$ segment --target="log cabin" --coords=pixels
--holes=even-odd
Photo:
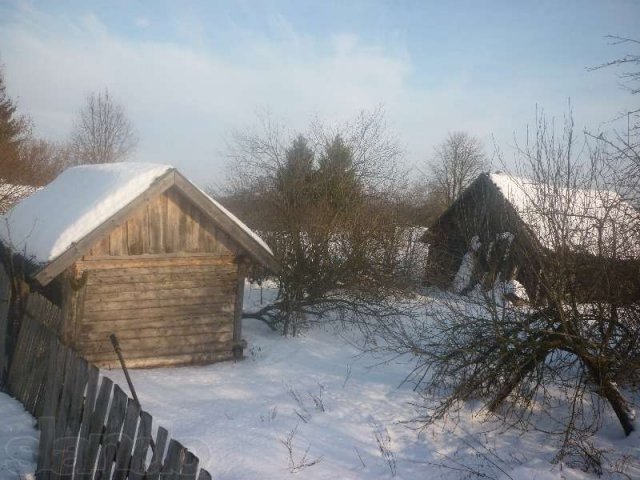
[[[596,301],[605,300],[620,303],[637,302],[640,298],[640,213],[615,192],[580,189],[564,189],[499,172],[481,174],[428,229],[421,240],[429,245],[424,283],[466,294],[480,284],[486,291],[498,282],[511,282],[524,293],[517,299],[544,303],[546,294],[541,288],[542,278],[547,288],[554,281],[551,277],[561,270],[559,262],[567,273],[568,287],[580,301]]]
[[[134,163],[101,164],[71,167],[48,185],[16,205],[2,220],[0,232],[5,268],[18,278],[21,287],[12,292],[12,304],[25,304],[24,297],[33,292],[41,293],[63,310],[63,318],[57,335],[94,365],[110,368],[118,365],[109,337],[112,332],[116,334],[129,367],[138,368],[201,364],[241,357],[243,345],[241,319],[245,276],[252,263],[276,272],[279,266],[267,244],[219,203],[194,185],[174,168],[162,165]]]

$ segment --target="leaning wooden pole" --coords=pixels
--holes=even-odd
[[[127,367],[125,361],[119,342],[115,333],[110,334],[110,339],[120,363],[121,367],[123,371],[131,393],[134,401],[142,412],[142,407],[138,397]],[[150,445],[153,452],[155,453],[155,443],[152,437],[150,439]]]

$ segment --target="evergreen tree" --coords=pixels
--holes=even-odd
[[[321,194],[335,211],[341,211],[358,199],[362,191],[362,189],[357,178],[353,162],[353,152],[340,135],[336,135],[330,142],[326,144],[323,152],[319,160],[319,170],[318,168],[319,183],[321,187]]]
[[[298,135],[292,142],[290,148],[286,150],[285,159],[285,163],[280,169],[278,176],[278,188],[284,198],[286,207],[289,209],[300,206],[312,198],[311,184],[314,164],[314,153],[309,146],[306,138],[302,135]]]
[[[286,153],[286,169],[295,176],[301,178],[309,175],[313,171],[314,153],[308,145],[307,139],[302,135],[298,135],[293,141],[291,146]]]
[[[30,125],[27,118],[16,114],[17,107],[13,100],[7,95],[3,72],[0,69],[0,179],[7,181],[15,181],[17,175],[21,173],[20,160],[21,149],[23,145],[28,138],[30,133]]]

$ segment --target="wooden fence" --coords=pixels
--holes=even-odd
[[[54,327],[60,322],[60,310],[38,294],[30,296],[27,306],[27,317],[23,320],[8,374],[7,383],[7,390],[21,402],[29,412],[37,418],[42,414],[43,401],[46,394],[45,387],[45,379],[49,369],[48,360],[50,348],[48,342],[55,336],[49,327]]]
[[[38,294],[31,293],[9,370],[6,385],[8,391],[23,403],[26,409],[37,418],[41,432],[36,475],[37,480],[59,479],[132,480],[152,479],[211,480],[211,475],[204,469],[198,470],[199,458],[177,441],[169,438],[167,430],[159,426],[154,440],[152,436],[152,417],[107,377],[101,377],[99,370],[61,343],[51,328],[60,320],[60,310]]]
[[[8,331],[8,314],[10,291],[10,280],[3,266],[0,264],[0,386],[5,383],[8,366],[8,360],[6,352],[6,338]]]

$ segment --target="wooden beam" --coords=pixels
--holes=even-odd
[[[175,174],[175,184],[189,199],[212,219],[216,225],[226,233],[246,251],[249,255],[253,259],[270,270],[276,273],[280,271],[280,265],[271,253],[267,250],[251,235],[241,227],[215,204],[211,200],[211,199],[177,171]]]
[[[208,252],[174,252],[170,253],[147,253],[132,255],[122,255],[118,256],[114,255],[95,255],[85,256],[82,260],[84,263],[115,260],[126,260],[130,261],[135,258],[136,259],[144,260],[149,259],[166,259],[183,258],[202,257],[224,259],[224,258],[229,259],[231,263],[236,256],[230,254],[226,255],[219,254]]]
[[[244,262],[240,261],[238,266],[236,292],[234,310],[233,332],[234,352],[234,357],[238,358],[242,357],[242,318],[243,302],[245,277],[249,266]]]
[[[175,169],[171,169],[154,181],[150,187],[100,225],[77,242],[73,243],[68,249],[48,264],[36,274],[34,278],[43,286],[45,286],[68,267],[81,257],[103,236],[107,234],[127,220],[132,213],[146,202],[152,198],[163,193],[175,184]]]
[[[65,345],[73,348],[75,344],[80,325],[80,321],[83,315],[85,294],[86,292],[86,277],[78,277],[76,268],[70,267],[62,274],[62,315],[60,327],[60,335]]]

